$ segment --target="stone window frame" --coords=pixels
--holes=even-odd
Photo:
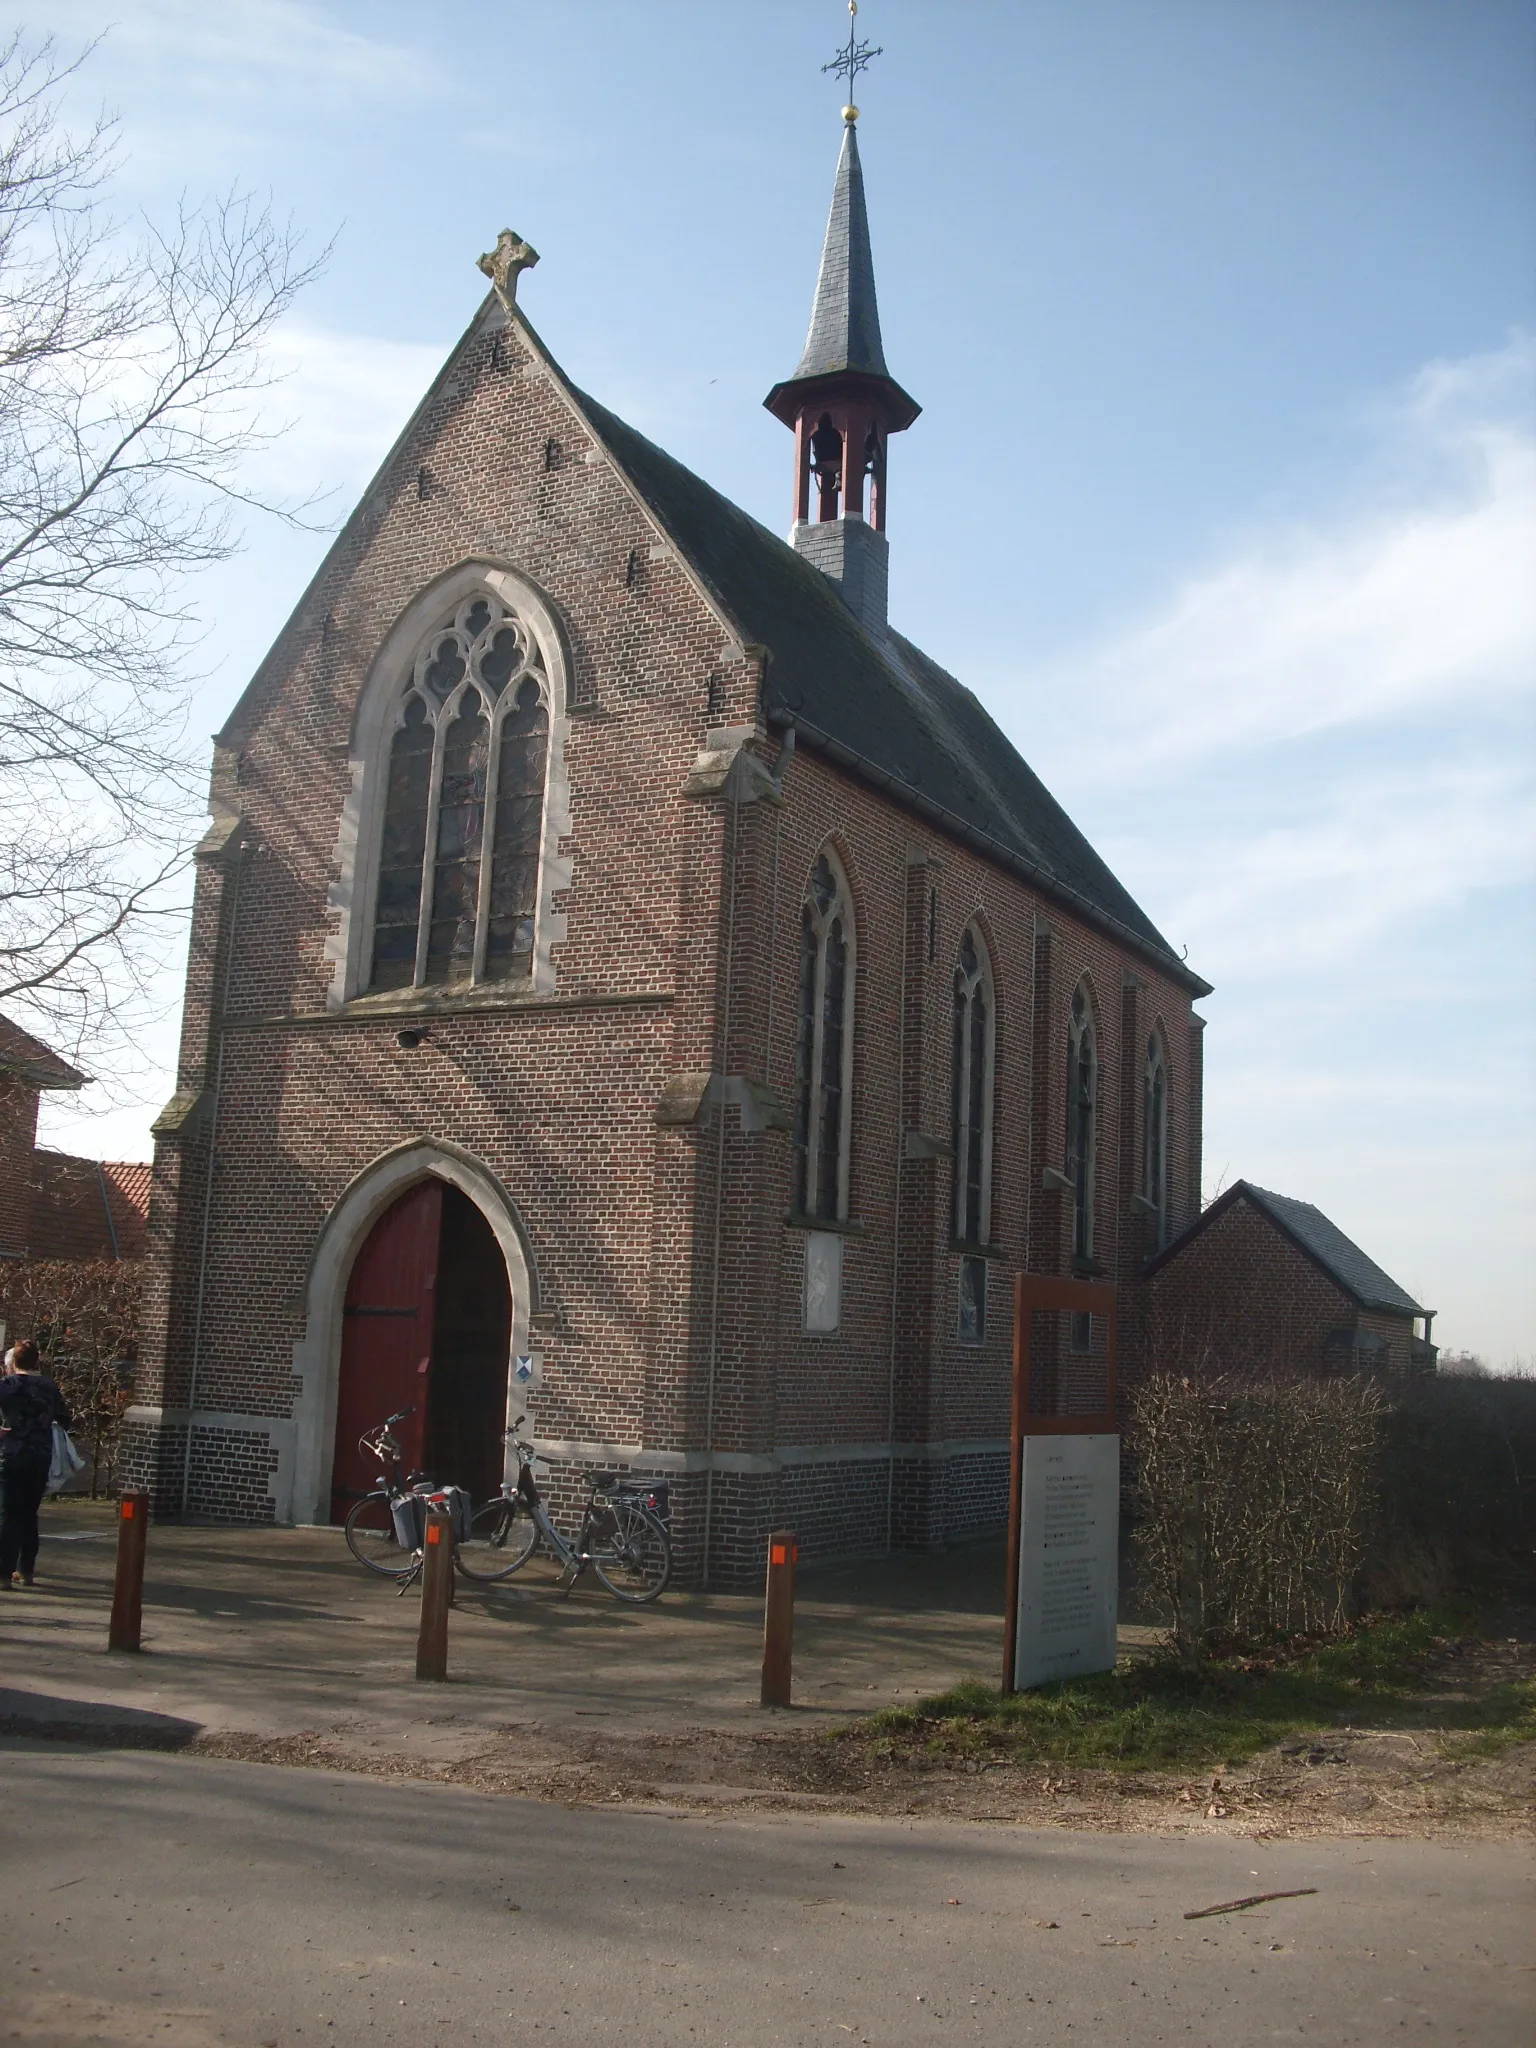
[[[396,618],[371,661],[359,695],[348,745],[350,785],[339,825],[329,909],[334,924],[325,950],[333,972],[327,1001],[332,1010],[362,999],[389,1005],[497,1000],[554,992],[558,981],[553,951],[566,937],[566,916],[553,905],[571,882],[571,859],[562,849],[571,831],[569,783],[566,762],[572,665],[568,643],[554,606],[545,593],[508,563],[483,558],[466,561],[424,586]],[[479,595],[487,595],[520,623],[537,649],[549,716],[548,754],[531,974],[514,980],[412,985],[385,991],[370,991],[374,920],[391,744],[406,704],[416,660],[424,644]],[[433,851],[429,842],[423,861],[424,882],[430,874]]]
[[[952,1064],[952,1136],[954,1160],[952,1191],[952,1233],[956,1246],[975,1253],[992,1244],[992,1215],[997,1013],[996,982],[991,950],[979,918],[972,918],[965,927],[956,953],[954,980],[956,1010]],[[971,1025],[972,1008],[979,995],[984,1005],[983,1061],[979,1141],[981,1153],[975,1217],[969,1215],[970,1119],[966,1113],[971,1087],[973,1032]],[[971,940],[977,964],[974,970],[965,968],[963,957],[966,940]]]
[[[850,1212],[851,1150],[858,945],[853,896],[845,866],[830,840],[818,848],[801,901],[800,950],[802,1001],[797,1001],[796,1034],[797,1058],[796,1134],[805,1133],[797,1148],[794,1211],[799,1217],[814,1223],[847,1223]],[[819,1206],[821,1119],[810,1114],[824,1060],[825,1032],[825,992],[828,941],[834,926],[841,923],[846,953],[841,1028],[840,1086],[835,1211],[829,1217]],[[805,943],[808,932],[814,939],[810,1048],[804,1042],[803,1000]],[[833,880],[833,893],[825,907],[817,903],[814,888],[815,874],[824,862]]]
[[[1084,974],[1074,988],[1068,1015],[1063,1173],[1072,1193],[1072,1258],[1075,1265],[1090,1265],[1094,1258],[1094,1248],[1101,1080],[1103,1068],[1100,1056],[1097,1008],[1090,979]],[[1087,1142],[1082,1142],[1082,1113],[1087,1108]],[[1082,1100],[1086,1052],[1087,1100]]]
[[[1143,1082],[1143,1159],[1142,1194],[1153,1218],[1154,1250],[1161,1250],[1169,1240],[1171,1219],[1171,1177],[1168,1145],[1171,1101],[1171,1067],[1162,1020],[1158,1019],[1148,1037]],[[1160,1096],[1156,1086],[1161,1079]]]

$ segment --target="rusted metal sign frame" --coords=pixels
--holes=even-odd
[[[1017,1272],[1014,1282],[1013,1378],[1010,1441],[1010,1488],[1005,1590],[1004,1696],[1014,1692],[1022,1538],[1024,1440],[1027,1435],[1078,1435],[1117,1434],[1116,1398],[1117,1318],[1115,1285]],[[1102,1316],[1106,1324],[1106,1365],[1105,1408],[1100,1412],[1062,1416],[1031,1415],[1029,1405],[1033,1313],[1051,1310]]]

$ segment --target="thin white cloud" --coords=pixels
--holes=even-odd
[[[277,78],[286,92],[330,94],[340,87],[349,93],[391,98],[417,94],[441,73],[432,52],[344,28],[323,8],[298,0],[172,0],[51,0],[47,25],[56,34],[82,40],[105,32],[116,62],[139,56],[175,63],[183,73],[216,79],[221,98],[238,98],[271,91]]]
[[[1536,348],[1524,336],[1488,355],[1431,364],[1362,421],[1360,459],[1285,519],[1258,520],[1136,628],[1028,679],[1015,695],[1015,728],[1035,764],[1166,933],[1216,986],[1206,1049],[1206,1177],[1240,1175],[1318,1203],[1394,1275],[1445,1314],[1439,1335],[1497,1358],[1536,1353],[1529,1218],[1536,1205],[1536,1103],[1530,1062],[1530,894],[1536,850]]]
[[[1491,355],[1427,366],[1375,421],[1378,444],[1333,509],[1249,537],[1230,557],[1183,585],[1158,616],[1101,650],[1090,650],[1031,683],[1034,710],[1065,702],[1100,729],[1095,772],[1121,783],[1146,783],[1187,765],[1310,734],[1511,701],[1531,689],[1536,644],[1536,343],[1523,336]]]
[[[348,512],[443,365],[451,345],[389,342],[366,334],[342,332],[291,318],[275,332],[266,354],[278,382],[266,411],[289,422],[288,430],[254,468],[258,481],[295,496],[334,491],[339,514]]]

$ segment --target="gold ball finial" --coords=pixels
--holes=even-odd
[[[850,125],[856,122],[859,116],[859,108],[855,105],[849,104],[842,109],[842,116],[845,122]]]

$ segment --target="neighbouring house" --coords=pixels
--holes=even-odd
[[[1176,1367],[1333,1371],[1362,1370],[1396,1376],[1435,1369],[1436,1348],[1430,1340],[1434,1312],[1421,1306],[1315,1206],[1237,1181],[1148,1262],[1145,1272],[1146,1357]]]
[[[88,1077],[5,1017],[0,1017],[0,1258],[12,1260],[84,1261],[141,1259],[145,1255],[151,1167],[147,1163],[98,1161],[37,1147],[36,1132],[41,1095],[47,1089],[75,1090],[87,1084]]]

